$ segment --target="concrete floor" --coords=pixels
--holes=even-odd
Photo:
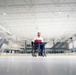
[[[54,56],[40,57],[25,56],[0,56],[0,75],[76,75],[76,56]]]

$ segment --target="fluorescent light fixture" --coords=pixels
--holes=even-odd
[[[9,35],[11,35],[13,34],[8,31],[5,32]]]
[[[6,29],[0,25],[0,28],[5,31],[6,31]]]
[[[0,25],[0,28],[5,32],[10,35],[12,35],[12,33],[11,33],[5,29],[5,28]]]

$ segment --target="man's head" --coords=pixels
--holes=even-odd
[[[40,37],[40,32],[39,33],[38,31],[37,36]]]

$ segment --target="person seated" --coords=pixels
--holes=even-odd
[[[41,56],[43,55],[44,46],[43,42],[43,38],[41,36],[39,31],[37,34],[37,36],[33,41],[33,42],[38,49],[38,55]]]

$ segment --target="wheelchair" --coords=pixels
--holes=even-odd
[[[46,42],[42,42],[44,45],[44,49],[42,55],[40,54],[38,54],[38,47],[35,45],[38,43],[35,43],[31,42],[32,46],[32,56],[35,57],[38,55],[39,56],[44,56],[42,57],[46,56],[46,53],[45,46],[47,43]],[[41,47],[40,48],[41,50]]]

